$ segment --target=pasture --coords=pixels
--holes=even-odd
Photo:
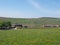
[[[0,45],[60,45],[60,29],[56,28],[47,28],[43,29],[27,29],[13,30],[0,30]]]

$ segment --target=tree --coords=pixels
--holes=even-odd
[[[0,23],[0,29],[10,29],[11,27],[11,22],[9,21],[2,21],[4,22]]]

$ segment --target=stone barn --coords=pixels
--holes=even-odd
[[[60,25],[56,25],[48,24],[44,24],[43,27],[47,27],[52,28],[50,27],[55,28],[56,28],[60,27]]]
[[[12,24],[11,29],[22,29],[23,27],[23,25],[21,24]]]
[[[15,24],[15,29],[22,29],[23,27],[23,25],[21,24]]]

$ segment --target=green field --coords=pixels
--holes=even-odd
[[[56,28],[50,28],[52,29],[48,28],[46,29],[27,29],[13,30],[0,30],[0,45],[60,45],[60,29]]]

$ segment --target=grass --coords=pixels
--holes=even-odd
[[[5,30],[7,31],[3,30],[0,30],[0,45],[60,45],[60,29],[56,28],[46,28],[48,29],[44,28],[46,29],[27,29],[13,30]]]

